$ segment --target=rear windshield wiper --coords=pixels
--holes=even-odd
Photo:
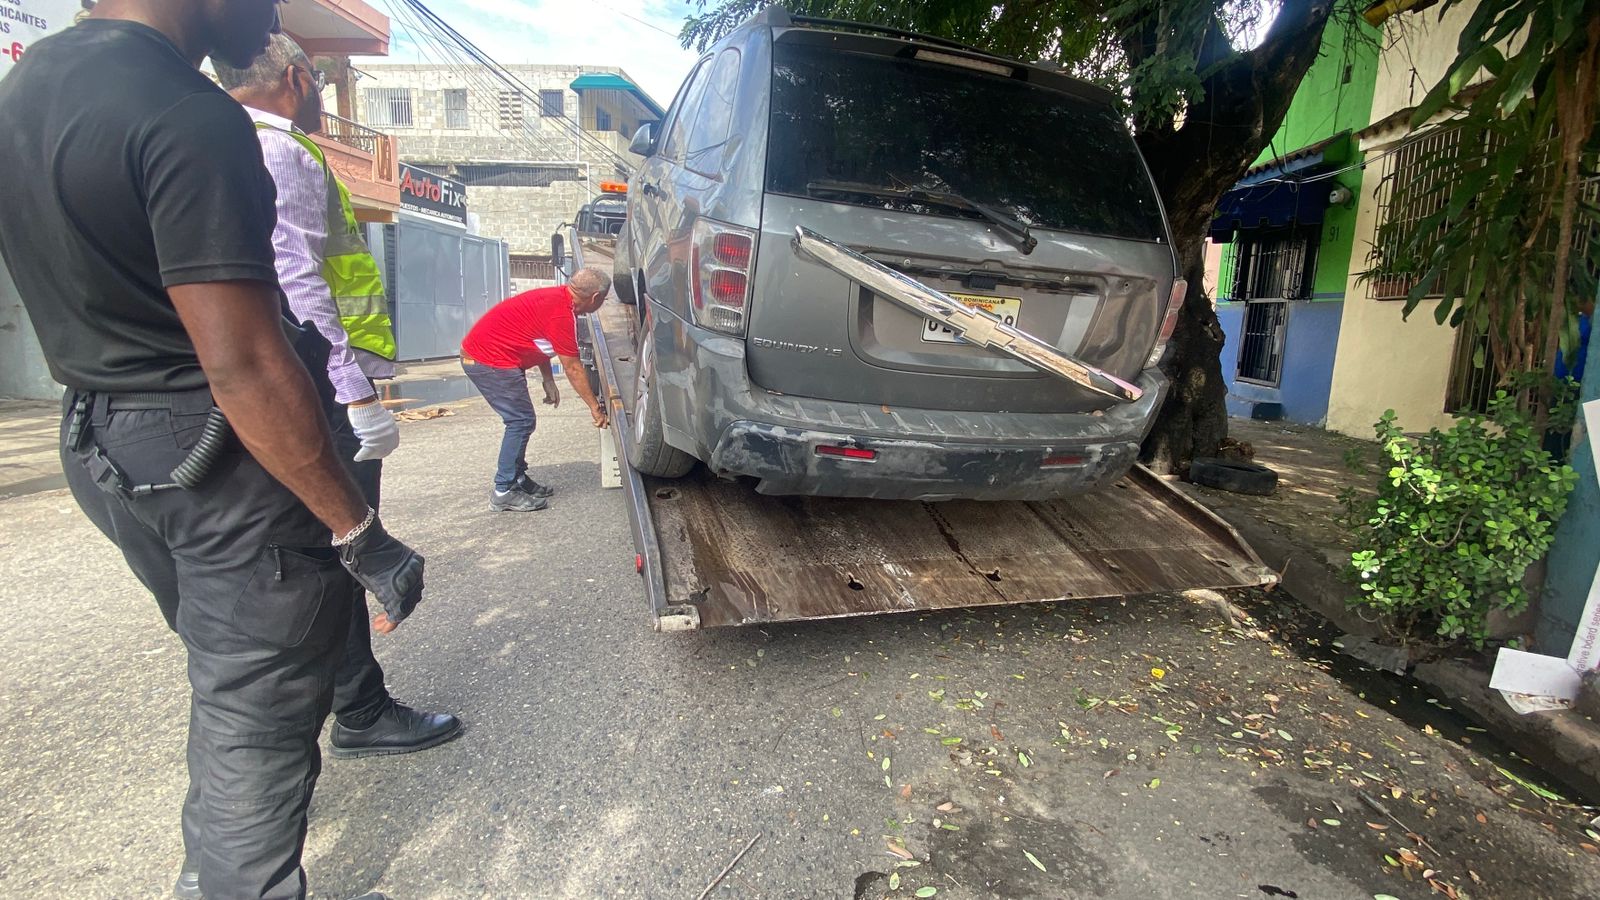
[[[854,194],[887,199],[902,199],[910,202],[931,204],[973,212],[1011,235],[1022,253],[1031,254],[1037,245],[1037,240],[1031,235],[1029,226],[1020,220],[955,193],[914,188],[893,188],[853,182],[833,181],[812,181],[807,184],[807,193]]]

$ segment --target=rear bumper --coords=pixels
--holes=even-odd
[[[755,477],[760,493],[921,500],[972,499],[990,500],[1053,499],[1100,489],[1121,478],[1136,461],[1139,448],[1166,393],[1167,383],[1156,369],[1143,373],[1136,383],[1145,391],[1139,402],[1116,404],[1100,414],[1023,414],[911,409],[818,400],[770,393],[750,383],[745,365],[744,342],[669,319],[679,334],[656,334],[658,370],[669,442],[697,456],[719,475]],[[818,446],[860,448],[876,451],[871,461],[818,455]],[[1047,457],[1083,457],[1080,463],[1044,466]]]

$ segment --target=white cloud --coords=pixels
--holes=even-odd
[[[501,64],[535,63],[615,66],[621,68],[665,109],[697,56],[681,47],[676,36],[692,7],[688,3],[666,0],[431,0],[428,8]],[[378,6],[390,15],[393,34],[389,62],[443,62],[425,37],[419,47],[396,0],[379,0]]]

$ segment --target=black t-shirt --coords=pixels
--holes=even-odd
[[[0,249],[34,325],[54,378],[72,388],[112,392],[189,390],[207,385],[191,342],[164,289],[174,285],[250,279],[276,284],[272,242],[275,194],[252,124],[241,106],[186,61],[171,42],[151,28],[127,21],[90,19],[36,43],[0,83],[0,167],[11,179],[0,221]]]

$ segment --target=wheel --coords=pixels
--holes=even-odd
[[[1230,492],[1264,496],[1272,494],[1277,485],[1278,476],[1273,470],[1253,463],[1219,458],[1198,458],[1191,461],[1189,477],[1193,483]]]
[[[616,296],[621,303],[629,305],[637,305],[637,299],[631,271],[625,268],[616,268],[613,273],[613,289]]]
[[[650,324],[647,319],[639,329],[640,338],[635,355],[637,364],[631,425],[632,429],[629,463],[644,475],[667,478],[678,478],[688,473],[697,461],[694,457],[665,442],[656,385],[653,342],[650,338]]]

